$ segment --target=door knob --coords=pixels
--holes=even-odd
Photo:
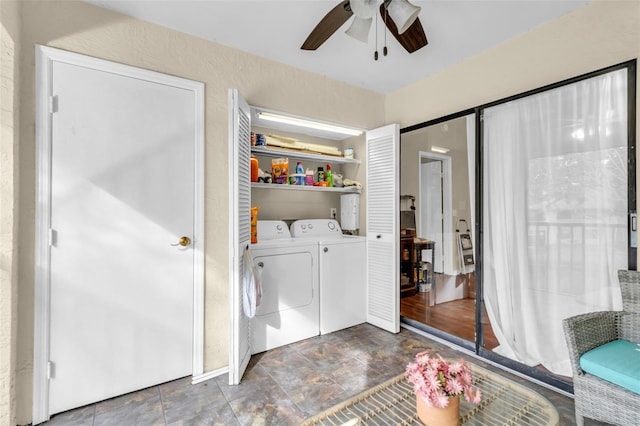
[[[191,240],[190,238],[186,236],[181,236],[177,244],[171,244],[171,246],[179,246],[186,247],[190,245],[191,244]]]

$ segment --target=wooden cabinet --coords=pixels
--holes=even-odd
[[[434,257],[434,250],[435,242],[430,240],[410,236],[405,237],[401,237],[400,246],[400,291],[401,297],[405,297],[413,295],[420,291],[430,291],[434,286],[434,273],[433,269]],[[430,250],[430,257],[427,259],[422,259],[423,250]],[[432,295],[435,292],[431,291]]]

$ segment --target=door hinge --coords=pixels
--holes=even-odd
[[[49,361],[47,363],[47,369],[46,373],[47,375],[47,379],[51,379],[55,377],[55,365],[53,362]]]
[[[54,247],[57,243],[57,231],[52,228],[50,228],[49,231],[48,240],[49,238],[49,246]]]
[[[56,95],[52,95],[54,96],[50,96],[49,101],[49,109],[50,113],[54,113],[58,112],[58,96]]]

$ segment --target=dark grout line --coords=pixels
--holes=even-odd
[[[162,411],[164,421],[165,425],[168,425],[168,421],[167,421],[165,405],[163,398],[162,393],[160,389],[160,386],[156,386],[156,390],[158,394],[160,400]]]
[[[223,397],[228,407],[233,414],[234,417],[238,425],[242,425],[239,418],[238,419],[238,415],[231,405],[229,399],[218,383],[218,382],[215,378],[211,380],[215,385],[218,390],[218,391]]]
[[[259,367],[262,368],[267,375],[278,387],[288,398],[291,402],[299,411],[305,415],[305,419],[309,417],[306,415],[306,411],[301,408],[293,399],[291,395],[281,386],[280,382],[273,377],[269,372],[268,370],[258,364],[257,364],[252,367],[255,368]],[[291,348],[293,351],[301,355],[299,351],[295,348]]]

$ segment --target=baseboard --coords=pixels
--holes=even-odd
[[[197,376],[193,376],[192,379],[191,383],[193,384],[197,384],[214,378],[224,374],[228,373],[228,367],[224,367],[219,369],[208,372],[205,373]]]

